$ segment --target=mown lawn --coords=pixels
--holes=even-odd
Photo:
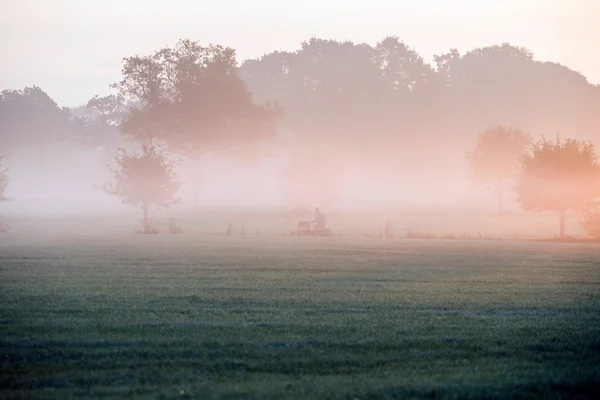
[[[39,241],[4,237],[0,245],[0,313],[0,398],[241,398],[245,399],[296,398],[380,399],[385,398],[598,398],[600,394],[600,245],[572,244],[353,239],[207,237],[203,238],[128,235],[121,238],[77,237]]]

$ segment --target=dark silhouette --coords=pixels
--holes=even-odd
[[[122,149],[118,150],[115,156],[116,168],[111,168],[112,180],[99,188],[108,194],[121,198],[122,202],[142,209],[144,214],[143,224],[145,233],[154,233],[156,225],[150,223],[149,210],[167,208],[180,200],[176,196],[180,185],[175,170],[177,163],[169,159],[164,155],[153,145],[149,143],[142,143],[142,153],[129,153]]]
[[[315,219],[306,221],[301,221],[298,223],[297,234],[301,236],[332,236],[332,232],[331,229],[327,228],[327,221],[325,216],[318,206],[315,210]]]
[[[532,140],[520,130],[516,128],[495,125],[479,133],[475,147],[467,156],[472,172],[471,178],[475,185],[488,187],[493,190],[497,196],[498,202],[498,213],[503,213],[503,194],[514,181],[518,173],[519,165]]]
[[[316,209],[315,207],[315,219],[311,222],[315,225],[313,229],[317,231],[324,231],[326,228],[326,218],[322,211],[317,207]]]
[[[544,139],[534,145],[531,154],[527,154],[524,159],[521,174],[516,188],[518,201],[526,211],[557,211],[560,219],[560,238],[565,238],[565,213],[570,210],[575,211],[585,211],[593,201],[600,197],[600,168],[593,144],[575,139],[561,139],[557,137],[555,143]]]

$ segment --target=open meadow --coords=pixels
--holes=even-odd
[[[542,243],[526,241],[477,241],[364,238],[360,235],[324,238],[286,237],[279,235],[222,235],[225,224],[218,223],[220,235],[203,235],[186,232],[181,235],[133,235],[129,229],[131,220],[113,224],[119,228],[99,231],[79,221],[49,219],[34,223],[28,220],[14,221],[14,231],[0,236],[0,330],[0,398],[78,398],[241,398],[246,399],[293,398],[371,399],[390,398],[598,398],[600,394],[600,245],[589,243]]]

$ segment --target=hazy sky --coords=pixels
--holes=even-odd
[[[61,105],[74,105],[87,101],[92,95],[107,93],[109,84],[119,78],[122,57],[140,53],[145,54],[183,38],[228,45],[237,49],[239,61],[260,56],[277,49],[294,50],[305,40],[313,36],[374,44],[387,35],[397,35],[429,61],[434,55],[455,47],[462,52],[473,48],[506,41],[530,48],[537,59],[559,62],[582,73],[594,84],[600,84],[600,0],[252,0],[167,0],[0,0],[0,89],[22,87],[35,84],[42,87]]]

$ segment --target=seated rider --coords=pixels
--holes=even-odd
[[[326,219],[325,215],[319,210],[318,206],[315,210],[316,218],[310,222],[315,223],[315,225],[314,229],[317,231],[322,231],[326,229]]]

